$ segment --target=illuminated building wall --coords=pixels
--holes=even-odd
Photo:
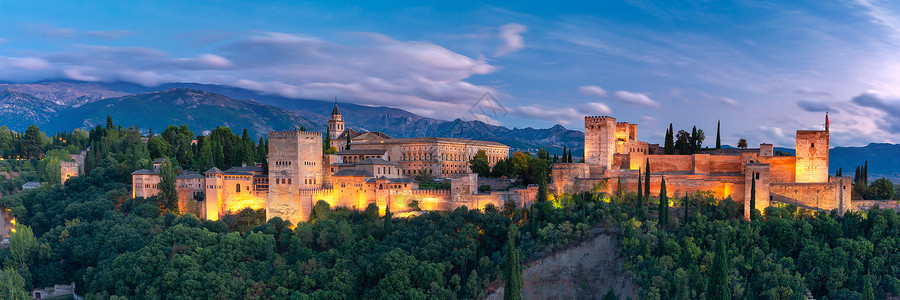
[[[322,133],[299,131],[284,131],[282,132],[269,132],[268,167],[269,165],[268,183],[269,189],[266,202],[267,220],[277,216],[285,220],[298,220],[302,218],[307,218],[313,204],[307,201],[301,201],[298,191],[319,189],[326,184],[324,174],[326,166],[323,165],[322,150]]]
[[[815,182],[828,182],[829,131],[797,131],[796,140],[796,182],[808,183]]]

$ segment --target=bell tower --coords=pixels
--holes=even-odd
[[[329,120],[328,121],[328,133],[331,140],[336,140],[338,136],[342,134],[345,130],[345,124],[343,120],[339,109],[337,105],[336,98],[335,100],[335,104]]]

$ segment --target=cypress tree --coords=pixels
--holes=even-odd
[[[686,222],[688,218],[689,214],[688,210],[689,208],[689,202],[690,200],[688,196],[686,194],[682,200],[683,207],[684,213],[683,219],[685,223]]]
[[[323,152],[327,152],[331,147],[331,140],[330,135],[327,131],[322,135],[324,135],[323,148]]]
[[[636,210],[638,211],[642,209],[643,203],[643,191],[641,171],[639,169],[638,178],[638,187],[636,205]]]
[[[503,300],[518,300],[522,299],[521,295],[522,279],[522,273],[521,266],[519,262],[519,254],[516,246],[515,239],[518,235],[518,231],[514,222],[510,226],[508,233],[507,251],[506,260],[506,266],[504,274],[506,279]]]
[[[755,211],[756,203],[756,178],[755,174],[751,174],[752,181],[751,182],[751,187],[749,205],[749,212],[752,217],[753,211],[754,209]]]
[[[729,279],[730,269],[728,265],[728,260],[727,253],[725,249],[725,241],[723,236],[720,236],[716,244],[716,248],[715,255],[710,273],[710,279],[707,290],[706,299],[725,300],[731,299],[732,294]]]
[[[267,160],[267,150],[265,142],[261,136],[257,145],[256,152],[257,152],[256,156],[259,161],[265,163]]]
[[[565,163],[568,163],[567,158],[567,149],[565,146],[563,149],[563,161],[561,162]]]
[[[388,201],[386,205],[386,209],[384,217],[384,222],[383,227],[385,232],[385,236],[387,236],[391,234],[393,230],[392,221],[392,214],[390,210],[390,202]]]
[[[346,147],[345,145],[345,150],[350,150],[351,148],[351,141],[350,134],[347,135]]]
[[[716,142],[716,149],[721,149],[721,145],[720,126],[720,121],[717,121],[717,125]]]
[[[864,163],[864,166],[862,171],[863,181],[867,186],[868,184],[868,166],[867,159]]]
[[[691,154],[696,153],[699,148],[698,145],[698,139],[699,137],[697,131],[696,126],[693,126],[691,135],[689,139],[690,145],[690,152]]]
[[[665,146],[664,144],[666,154],[674,154],[675,147],[674,140],[674,131],[672,123],[671,122],[665,138]]]
[[[840,169],[836,172],[835,176],[838,177],[842,177],[842,168],[838,168]]]
[[[649,158],[646,159],[645,174],[645,178],[644,185],[645,183],[644,190],[644,197],[648,202],[650,198],[650,169]]]
[[[668,225],[668,209],[669,211],[668,199],[666,193],[666,188],[664,176],[661,181],[660,193],[659,198],[659,222],[662,229],[666,228]]]
[[[574,163],[574,161],[572,155],[572,151],[570,148],[568,155],[568,163]]]

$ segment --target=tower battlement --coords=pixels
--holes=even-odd
[[[315,137],[322,138],[322,133],[309,131],[302,131],[296,130],[294,131],[271,131],[268,133],[269,139],[280,139],[300,137],[311,137],[309,138]]]

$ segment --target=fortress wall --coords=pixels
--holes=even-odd
[[[729,155],[709,155],[709,172],[712,174],[735,173],[742,173],[743,168],[741,158],[741,156]]]
[[[795,182],[796,168],[796,157],[790,156],[760,156],[758,157],[759,162],[769,164],[770,168],[770,177],[772,182]]]
[[[828,178],[829,136],[829,131],[805,131],[799,130],[796,134],[796,182],[827,182]]]
[[[586,178],[590,176],[588,164],[580,163],[556,163],[551,165],[551,181],[550,188],[552,193],[559,194],[569,193],[581,190],[575,187],[577,183],[576,178]]]
[[[698,174],[707,174],[711,171],[710,166],[710,155],[706,154],[695,154],[691,156],[693,161],[692,165],[692,169],[693,173]]]
[[[818,208],[826,210],[839,209],[841,205],[841,186],[838,182],[832,183],[771,183],[771,201],[797,205],[798,206],[808,208]]]
[[[648,155],[645,157],[650,159],[650,169],[652,173],[667,172],[691,172],[693,169],[693,159],[691,155]]]

